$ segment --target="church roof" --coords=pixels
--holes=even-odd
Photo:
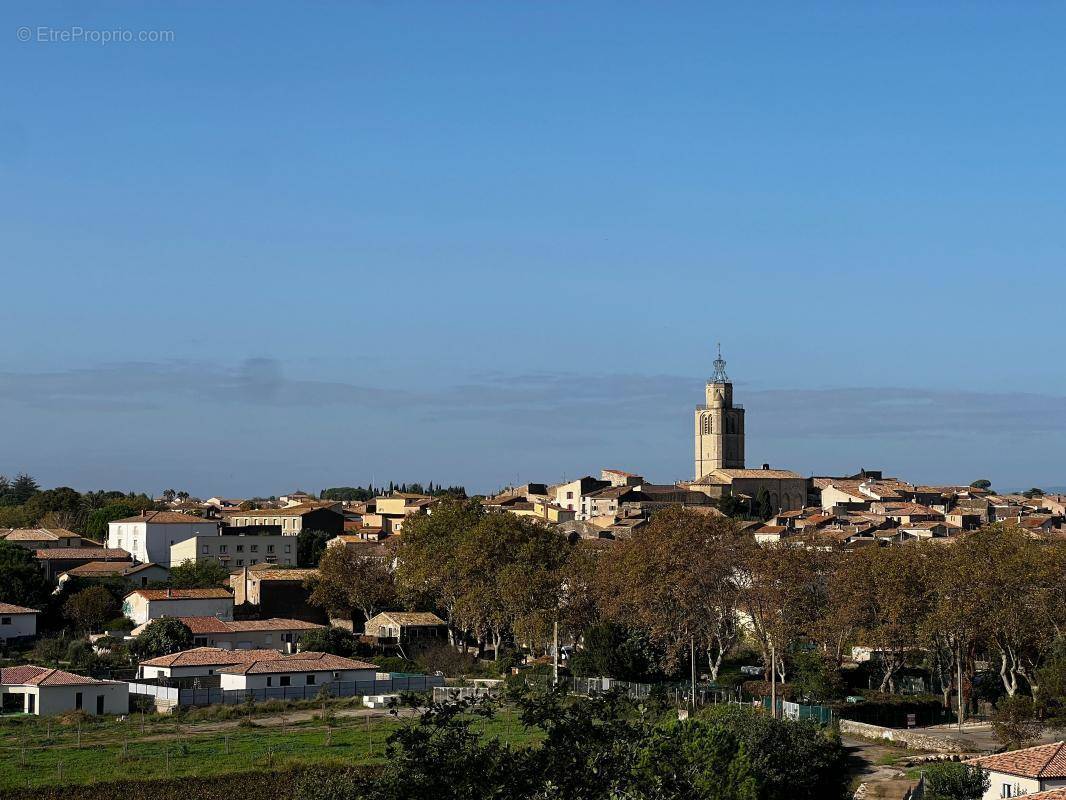
[[[800,474],[790,470],[768,469],[734,469],[720,468],[713,470],[694,482],[695,485],[711,485],[730,484],[736,479],[802,479]]]

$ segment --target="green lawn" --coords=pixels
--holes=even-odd
[[[180,738],[154,742],[150,737],[176,733],[177,725],[164,719],[149,717],[142,735],[138,719],[125,724],[115,721],[82,727],[81,747],[77,747],[77,729],[52,723],[52,744],[47,744],[47,723],[37,720],[35,725],[13,720],[0,721],[0,789],[98,782],[116,779],[143,779],[171,776],[202,776],[274,766],[295,762],[309,763],[331,761],[366,764],[381,763],[386,736],[402,723],[390,718],[373,718],[368,731],[366,720],[340,717],[331,732],[319,719],[284,727],[230,728],[223,731],[196,731],[204,725],[182,725]],[[506,713],[476,724],[487,734],[515,744],[531,744],[535,734],[525,730],[512,714]]]

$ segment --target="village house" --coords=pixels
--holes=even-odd
[[[224,588],[202,588],[182,589],[163,588],[161,589],[138,589],[125,596],[123,603],[123,613],[138,625],[142,625],[150,621],[164,617],[203,616],[213,616],[219,619],[233,620],[234,597]]]
[[[326,611],[307,603],[311,592],[308,582],[318,574],[317,569],[301,568],[283,568],[263,563],[253,566],[247,566],[230,573],[229,584],[234,593],[234,600],[237,605],[248,604],[255,607],[261,618],[290,618],[319,623],[327,622]]]
[[[606,488],[611,485],[610,481],[597,479],[591,476],[585,476],[578,479],[551,487],[549,490],[554,500],[554,504],[561,508],[581,514],[582,500],[585,496]]]
[[[50,715],[78,711],[91,715],[124,714],[129,712],[128,684],[120,681],[99,680],[56,669],[30,665],[0,668],[0,710],[4,713],[22,713],[38,715]]]
[[[136,587],[146,587],[150,583],[167,581],[171,572],[166,568],[153,563],[139,564],[123,561],[90,561],[59,573],[57,580],[58,586],[62,587],[66,582],[74,578],[83,578],[92,579],[108,577],[123,577],[129,585]]]
[[[55,548],[75,548],[99,546],[90,540],[84,540],[80,535],[65,529],[26,528],[22,529],[6,528],[0,528],[0,540],[32,550],[39,550]]]
[[[264,659],[276,658],[278,654],[274,649],[254,650],[225,649],[212,647],[196,647],[191,649],[149,659],[140,662],[137,675],[140,680],[157,680],[174,681],[200,679],[201,685],[219,686],[218,678],[211,680],[221,668]]]
[[[430,643],[444,638],[447,634],[447,623],[431,612],[407,612],[389,611],[379,613],[366,622],[364,628],[364,635],[376,639],[378,643],[398,644],[415,643]]]
[[[170,564],[175,565],[191,562],[215,561],[226,567],[237,567],[250,566],[262,563],[292,566],[296,564],[296,541],[290,536],[283,536],[278,533],[268,534],[246,531],[239,527],[223,526],[215,536],[194,536],[177,543],[170,548]]]
[[[29,640],[35,638],[37,634],[37,616],[41,611],[31,608],[0,602],[0,644],[4,644]]]
[[[989,800],[1022,796],[1039,797],[1036,793],[1059,789],[1066,789],[1066,742],[1060,741],[1053,743],[971,759],[963,763],[981,768],[989,778],[990,784],[982,799]]]
[[[146,511],[139,515],[110,522],[108,528],[107,547],[126,549],[136,561],[170,567],[170,548],[175,544],[195,536],[209,536],[218,534],[219,522],[173,511]]]
[[[193,644],[198,647],[210,647],[228,650],[272,649],[279,652],[295,652],[303,635],[310,631],[324,628],[325,626],[299,620],[277,618],[257,620],[226,620],[211,616],[176,617],[193,633]],[[136,638],[147,628],[146,624],[133,629],[130,634]]]
[[[40,562],[46,576],[51,579],[73,568],[95,561],[103,561],[132,566],[133,561],[131,555],[128,551],[118,548],[83,547],[61,548],[57,547],[46,549],[36,550],[34,554],[36,559]]]
[[[285,656],[276,654],[259,660],[243,662],[219,669],[222,689],[244,691],[307,686],[323,687],[335,682],[374,681],[378,670],[376,665],[331,654],[318,652],[304,652]]]
[[[363,515],[363,525],[369,528],[380,528],[387,535],[400,534],[407,519],[412,516],[431,513],[432,507],[438,500],[431,496],[393,491],[389,495],[376,497],[374,501],[375,511]]]
[[[267,528],[276,528],[282,534],[288,536],[297,536],[301,530],[316,530],[337,535],[344,532],[344,516],[339,502],[316,503],[308,502],[284,508],[270,509],[224,511],[223,516],[227,525],[234,528],[240,527],[261,528],[265,533]]]

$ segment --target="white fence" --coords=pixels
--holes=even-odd
[[[182,706],[202,706],[218,704],[236,704],[274,700],[304,700],[317,699],[327,695],[337,697],[389,694],[407,691],[418,692],[430,691],[445,684],[441,676],[397,676],[388,680],[338,681],[320,685],[237,690],[226,690],[215,688],[186,689],[134,682],[129,683],[130,694],[147,695]]]

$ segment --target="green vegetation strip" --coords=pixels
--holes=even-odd
[[[182,726],[182,733],[175,738],[156,739],[152,737],[173,737],[178,725],[153,721],[141,735],[140,726],[118,723],[83,727],[81,748],[77,746],[76,731],[53,724],[53,743],[42,744],[47,731],[46,723],[40,723],[23,732],[34,745],[23,746],[11,733],[10,726],[4,726],[0,754],[0,789],[31,788],[123,780],[143,780],[156,778],[206,776],[300,764],[331,762],[366,765],[383,763],[386,737],[403,722],[385,717],[372,718],[369,729],[365,719],[342,718],[332,730],[317,720],[301,724],[272,727],[235,727],[198,733],[195,726]],[[509,712],[477,723],[477,728],[508,743],[522,745],[532,743],[535,734],[526,730]]]

